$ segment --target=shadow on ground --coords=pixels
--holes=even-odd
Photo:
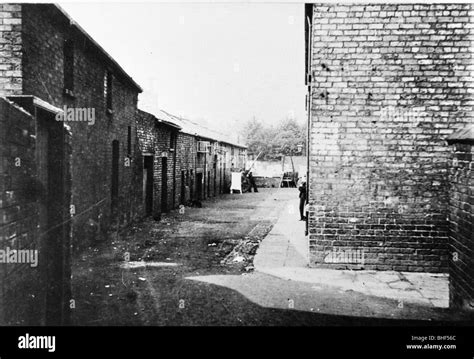
[[[379,318],[397,312],[397,303],[388,299],[373,298],[352,292],[342,292],[329,288],[314,287],[310,284],[285,280],[257,272],[246,272],[246,263],[221,263],[237,245],[251,236],[265,236],[276,221],[287,199],[297,195],[297,190],[291,189],[283,191],[271,189],[255,193],[235,196],[229,195],[203,203],[203,208],[186,208],[185,213],[174,212],[162,217],[162,221],[147,220],[122,231],[105,242],[95,244],[75,258],[73,268],[72,290],[75,307],[72,311],[72,325],[124,325],[131,326],[152,325],[259,326],[394,325],[460,325],[465,324],[459,314],[440,309],[429,309],[408,305],[403,307],[402,319]],[[129,261],[150,261],[177,265],[170,266],[123,268],[125,254],[129,256]],[[412,320],[418,316],[434,320]]]

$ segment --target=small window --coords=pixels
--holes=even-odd
[[[112,208],[114,211],[118,203],[119,185],[119,158],[120,154],[119,149],[119,140],[112,140],[112,172],[111,181],[112,179],[111,186],[111,200]]]
[[[128,126],[127,143],[127,152],[128,156],[131,156],[132,150],[132,131],[131,126]]]
[[[175,133],[171,133],[170,136],[170,149],[175,149],[176,143],[176,135]]]
[[[64,55],[64,61],[63,65],[64,65],[63,71],[64,75],[64,89],[66,94],[72,95],[74,88],[74,46],[73,41],[69,40],[65,40],[63,49]]]
[[[112,111],[112,74],[110,71],[106,71],[104,77],[104,98],[106,105],[106,110],[111,111]]]

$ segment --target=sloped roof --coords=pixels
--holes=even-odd
[[[467,124],[465,127],[460,129],[456,131],[452,134],[448,136],[446,140],[450,143],[455,142],[474,142],[474,124],[470,123],[472,124]]]
[[[218,131],[208,128],[190,120],[171,114],[165,111],[161,110],[160,112],[164,114],[169,120],[174,122],[178,124],[181,128],[181,132],[215,141],[221,142],[242,148],[247,148],[247,146],[238,143],[228,134],[222,133]]]
[[[56,10],[70,26],[74,28],[86,38],[96,49],[104,58],[109,65],[120,75],[127,80],[129,84],[133,86],[140,94],[143,90],[138,84],[118,63],[113,57],[108,54],[106,50],[85,31],[68,13],[57,4],[22,4],[28,6],[39,6],[48,7]]]
[[[162,111],[160,111],[157,113],[152,113],[148,112],[138,109],[138,115],[142,117],[147,117],[152,118],[158,123],[159,123],[176,128],[176,129],[181,130],[181,126],[168,116]]]

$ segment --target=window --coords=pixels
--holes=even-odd
[[[176,133],[171,133],[170,136],[170,149],[175,149],[176,143]]]
[[[111,198],[112,210],[115,210],[118,202],[119,186],[119,140],[112,140],[112,163],[111,186]]]
[[[64,81],[64,89],[65,93],[69,95],[73,95],[74,85],[74,43],[70,40],[65,40],[63,50],[64,58],[63,67]]]
[[[108,69],[105,73],[104,78],[104,98],[106,105],[106,110],[111,111],[112,111],[112,74]]]
[[[127,143],[127,152],[128,156],[131,156],[132,150],[132,131],[131,126],[128,126]]]

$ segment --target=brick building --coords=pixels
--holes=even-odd
[[[247,147],[238,143],[227,135],[221,133],[207,128],[187,119],[168,114],[175,122],[180,124],[182,136],[179,137],[178,144],[180,149],[179,153],[191,151],[195,157],[194,162],[194,178],[191,178],[194,184],[192,200],[201,200],[213,197],[221,193],[228,193],[230,189],[231,176],[231,172],[245,168],[247,160]],[[181,164],[181,171],[186,171],[186,166],[192,158],[188,158],[178,162]],[[187,147],[193,142],[192,147]],[[189,139],[184,139],[186,135]],[[179,178],[177,184],[180,185]]]
[[[450,202],[450,185],[448,173],[452,153],[445,139],[455,131],[473,122],[472,50],[473,6],[469,4],[310,4],[306,5],[306,83],[308,87],[309,134],[309,232],[310,266],[338,268],[439,272],[446,272],[451,254],[448,239],[453,238],[464,264],[472,263],[472,228],[465,224],[458,234],[447,219],[458,202]],[[363,261],[333,261],[333,252],[347,252],[362,250]],[[472,298],[472,274],[465,267],[457,274],[469,294]],[[464,145],[459,151],[470,151]],[[469,208],[467,200],[462,206]]]
[[[3,313],[3,322],[24,324],[67,323],[69,263],[71,248],[78,248],[105,236],[108,230],[125,224],[143,215],[141,154],[138,148],[135,116],[137,108],[137,99],[141,89],[109,55],[57,6],[48,4],[1,4],[0,40],[2,45],[2,56],[0,60],[0,84],[2,131],[2,160],[1,243],[20,248],[41,248],[40,264],[49,263],[46,271],[33,274],[31,269],[14,266],[15,272],[10,274],[7,266],[1,266],[2,300],[0,308],[11,308]],[[45,297],[50,314],[36,310],[37,315],[23,315],[29,308],[43,308],[41,304]],[[37,284],[33,287],[24,286],[22,278]],[[28,188],[38,188],[35,196],[26,194]],[[19,293],[34,300],[18,301]],[[69,118],[69,109],[78,109],[86,112],[73,112]],[[64,283],[64,288],[56,288],[54,283]],[[49,250],[50,243],[56,243],[56,248]]]
[[[176,185],[177,137],[180,126],[168,120],[166,116],[161,112],[158,118],[149,113],[139,110],[137,114],[137,127],[140,147],[143,158],[143,197],[145,204],[145,214],[159,218],[159,214],[176,207],[175,183]]]
[[[448,142],[451,146],[452,153],[449,165],[449,228],[450,246],[449,251],[450,263],[449,267],[450,283],[450,306],[473,310],[474,306],[474,196],[473,188],[474,184],[474,124],[470,125],[457,131],[448,137]]]
[[[246,163],[246,147],[235,143],[221,134],[208,129],[193,122],[163,111],[155,115],[139,110],[137,118],[139,143],[144,159],[144,171],[148,173],[144,177],[144,198],[148,198],[148,209],[147,214],[153,214],[155,218],[159,218],[160,214],[182,205],[187,205],[194,201],[201,201],[229,191],[231,176],[231,169],[236,168],[244,168]]]
[[[181,187],[184,194],[187,190],[186,187],[189,183],[190,200],[202,200],[208,198],[214,197],[219,194],[228,193],[230,189],[231,177],[231,172],[245,168],[247,159],[247,147],[238,143],[227,135],[221,133],[207,128],[187,119],[167,113],[170,118],[182,127],[178,139],[178,153],[182,154],[186,152],[187,156],[179,156],[178,162],[181,173],[186,179],[186,175],[190,162],[194,168],[189,180],[185,186],[180,186],[182,182],[177,177],[177,185]],[[178,201],[184,203],[189,201],[185,197],[184,201]]]

